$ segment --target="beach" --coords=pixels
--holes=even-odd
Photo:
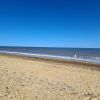
[[[84,64],[80,63],[62,62],[49,60],[32,58],[15,56],[7,55],[0,55],[0,100],[100,100],[100,70],[99,66],[93,65]]]

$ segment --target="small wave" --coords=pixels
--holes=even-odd
[[[100,57],[75,57],[61,56],[52,55],[42,54],[38,54],[28,53],[16,52],[4,51],[0,51],[1,54],[9,54],[18,55],[25,56],[34,57],[41,58],[54,59],[68,60],[71,61],[69,60],[73,61],[77,61],[88,62],[100,64]]]

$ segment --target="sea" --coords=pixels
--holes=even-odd
[[[16,47],[0,46],[0,53],[3,54],[9,54],[18,55],[27,56],[34,57],[45,58],[54,59],[58,59],[67,60],[65,61],[69,60],[80,61],[85,62],[89,62],[93,63],[100,64],[100,48],[67,48],[51,47]]]

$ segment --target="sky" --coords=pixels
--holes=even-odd
[[[0,0],[0,46],[24,46],[43,47],[71,47],[90,48],[100,48],[100,0]]]

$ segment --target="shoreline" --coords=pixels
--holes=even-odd
[[[68,62],[69,61],[83,63],[88,63],[96,65],[100,65],[100,61],[91,60],[87,59],[77,58],[75,54],[75,57],[63,56],[54,55],[42,54],[28,53],[22,52],[18,52],[4,51],[0,51],[0,54],[7,54],[16,55],[30,57],[37,58],[46,59],[57,60],[61,61],[59,60],[63,61],[67,61]]]
[[[100,72],[100,64],[99,64],[88,62],[79,61],[71,60],[57,59],[46,58],[36,57],[28,56],[16,54],[1,54],[0,52],[0,55],[5,56],[17,58],[29,60],[35,61],[34,60],[38,61],[42,61],[45,62],[45,61],[49,62],[53,63],[51,62],[67,65],[65,64],[77,65],[77,67],[80,67],[80,64],[82,68],[84,68],[94,70],[99,70]]]
[[[92,61],[94,62],[87,60],[78,58],[74,57],[76,58],[72,57],[58,56],[54,55],[40,54],[26,53],[22,52],[18,52],[4,51],[0,51],[0,54],[9,55],[13,55],[23,57],[34,58],[43,59],[47,60],[45,59],[50,60],[58,61],[69,62],[78,63],[87,64],[100,66],[100,63],[98,62],[96,62]]]

